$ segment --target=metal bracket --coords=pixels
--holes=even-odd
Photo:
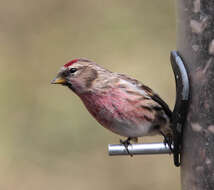
[[[174,73],[176,84],[176,100],[174,108],[172,115],[172,123],[171,127],[173,131],[173,152],[174,162],[175,166],[180,166],[181,160],[180,156],[182,145],[182,136],[183,126],[186,119],[189,97],[189,81],[186,69],[184,64],[181,58],[177,52],[176,51],[172,51],[170,56],[172,68]],[[168,146],[163,143],[151,143],[149,144],[132,144],[128,146],[129,153],[132,155],[157,154],[166,154],[171,153],[171,152]],[[114,145],[109,145],[108,147],[108,151],[110,156],[121,155],[129,155],[124,145],[118,144]]]
[[[189,81],[187,71],[183,62],[181,58],[178,53],[179,52],[173,51],[172,50],[170,60],[171,58],[171,63],[173,70],[175,78],[176,84],[176,100],[174,108],[172,115],[172,125],[171,125],[173,132],[174,136],[173,143],[174,146],[173,151],[174,163],[176,166],[180,166],[181,161],[180,152],[181,154],[182,143],[182,139],[184,122],[186,121],[187,112],[189,99]]]

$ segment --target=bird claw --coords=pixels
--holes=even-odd
[[[120,139],[120,144],[121,142],[122,146],[123,144],[129,156],[130,154],[131,158],[133,155],[133,153],[132,155],[128,149],[128,146],[132,144],[130,142],[131,138],[129,137],[125,140]]]
[[[165,146],[168,145],[171,152],[173,153],[174,151],[172,146],[173,142],[173,140],[171,136],[166,136],[162,133],[161,132],[162,136],[163,134],[164,140],[163,142]]]

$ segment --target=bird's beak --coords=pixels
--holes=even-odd
[[[52,84],[66,84],[66,80],[60,76],[58,76],[52,80],[51,83]]]

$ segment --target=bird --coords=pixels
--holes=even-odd
[[[168,105],[161,99],[159,95],[150,88],[137,80],[125,75],[108,70],[94,62],[84,58],[78,58],[70,61],[65,64],[61,68],[54,79],[50,82],[53,84],[60,84],[67,87],[77,95],[90,113],[103,127],[120,136],[128,138],[125,140],[119,140],[125,146],[128,153],[132,156],[129,152],[127,147],[132,143],[130,141],[138,142],[137,141],[139,137],[158,135],[162,135],[164,138],[164,143],[169,145],[170,149],[172,148],[173,136],[173,132],[170,126],[171,125],[172,113]]]

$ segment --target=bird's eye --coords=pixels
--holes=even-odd
[[[74,73],[78,70],[76,68],[72,68],[68,71],[71,73]]]

